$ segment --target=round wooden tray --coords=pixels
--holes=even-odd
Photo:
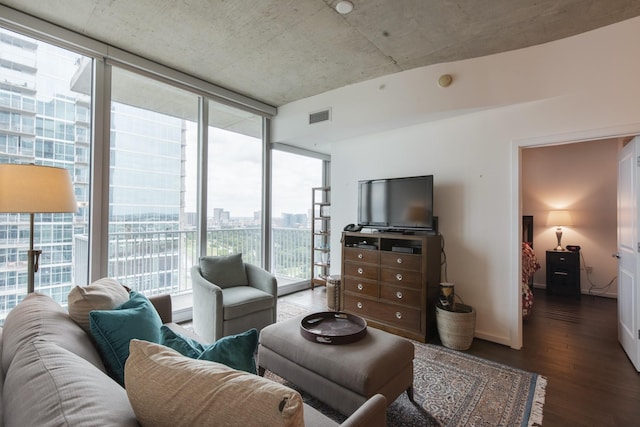
[[[354,342],[364,337],[367,332],[367,322],[362,318],[351,314],[339,312],[319,312],[308,315],[301,320],[300,329],[301,335],[306,339],[313,342],[325,344],[345,344]]]

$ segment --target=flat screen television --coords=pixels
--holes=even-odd
[[[423,176],[370,180],[358,181],[359,194],[358,213],[358,224],[365,227],[384,229],[417,230],[434,230],[433,203],[433,174]]]

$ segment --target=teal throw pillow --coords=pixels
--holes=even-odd
[[[253,328],[245,332],[239,334],[223,337],[205,349],[198,359],[203,360],[207,360],[224,364],[232,368],[256,374],[257,372],[254,356],[258,343],[258,334],[257,329]]]
[[[199,266],[203,278],[212,283],[222,288],[234,286],[248,286],[248,281],[241,253],[228,256],[207,256],[199,258]]]
[[[129,354],[129,345],[132,338],[156,343],[160,343],[160,330],[162,322],[152,303],[142,294],[132,291],[129,300],[111,310],[94,310],[89,313],[90,323],[90,330],[102,359],[110,376],[124,387],[124,367]]]
[[[163,325],[161,328],[161,333],[160,344],[171,348],[184,356],[195,359],[199,357],[205,349],[205,346],[204,346],[195,340],[177,333],[167,326]]]
[[[234,369],[240,370],[255,374],[257,373],[254,355],[258,344],[258,331],[254,328],[236,335],[227,336],[206,347],[196,341],[177,333],[166,326],[162,326],[161,331],[161,339],[160,343],[177,351],[181,354],[188,357],[196,359],[205,360],[221,363]]]

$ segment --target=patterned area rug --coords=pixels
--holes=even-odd
[[[389,406],[387,413],[387,426],[441,426],[446,427],[465,426],[539,426],[542,422],[542,415],[545,395],[546,379],[539,375],[510,367],[440,346],[412,341],[415,347],[414,370],[414,405],[407,397],[405,392]],[[307,394],[299,390],[305,402],[327,415],[340,424],[346,418]],[[289,303],[278,301],[278,321],[308,312],[306,308]],[[296,389],[296,386],[267,371],[266,376]]]

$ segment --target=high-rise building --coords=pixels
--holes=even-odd
[[[65,87],[61,80],[61,73],[72,71],[76,59],[60,50],[48,48],[30,38],[5,30],[0,30],[0,163],[33,163],[68,168],[75,183],[76,195],[81,205],[86,207],[89,163],[88,158],[88,115],[90,99],[85,96],[70,92],[68,79]],[[72,284],[72,242],[74,232],[86,233],[86,210],[81,209],[74,219],[72,214],[38,214],[34,216],[37,226],[35,239],[43,252],[40,261],[40,268],[36,278],[36,288],[48,293],[58,300],[65,299]],[[29,238],[29,214],[0,214],[0,313],[5,313],[17,304],[26,291],[27,277],[27,253]],[[49,70],[41,65],[47,63],[56,65]]]
[[[88,279],[88,249],[90,188],[91,122],[91,81],[81,81],[91,78],[91,60],[83,56],[0,28],[0,163],[31,163],[68,168],[72,178],[79,207],[77,214],[35,214],[35,243],[43,251],[35,278],[36,290],[47,293],[64,305],[71,286],[86,284]],[[180,244],[184,237],[174,231],[180,230],[180,221],[185,221],[182,197],[184,173],[171,165],[182,163],[186,123],[182,119],[112,101],[111,107],[109,233],[109,276],[122,278],[123,283],[139,291],[167,292],[177,288]],[[0,214],[0,317],[18,303],[26,292],[27,274],[26,258],[29,238],[29,216],[25,214]],[[154,275],[145,273],[153,269]]]

